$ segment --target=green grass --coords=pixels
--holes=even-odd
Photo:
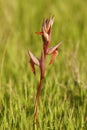
[[[33,0],[27,1],[29,0],[17,0],[13,1],[9,0],[4,0],[6,1],[1,0],[0,3],[0,130],[31,130],[35,129],[42,130],[87,130],[87,0],[72,0],[74,1],[67,0],[45,0],[43,1],[39,0],[37,1]],[[55,15],[55,21],[52,30],[52,41],[51,46],[61,41],[63,42],[58,56],[56,60],[52,65],[48,65],[49,59],[48,57],[47,61],[46,72],[40,97],[39,112],[38,128],[33,124],[33,120],[34,106],[36,95],[37,87],[39,80],[39,70],[40,69],[36,68],[37,73],[35,77],[30,70],[29,62],[29,58],[27,52],[28,47],[35,55],[39,57],[41,52],[42,42],[40,37],[35,34],[36,31],[40,31],[43,18],[46,17],[50,17],[50,15]]]

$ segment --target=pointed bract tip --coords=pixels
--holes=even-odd
[[[40,63],[38,58],[34,56],[30,50],[28,48],[28,54],[30,57],[31,60],[32,58],[33,63],[37,65],[38,66],[40,66]]]

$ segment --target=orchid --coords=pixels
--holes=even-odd
[[[35,110],[34,117],[35,121],[37,120],[38,112],[38,105],[39,101],[40,93],[42,86],[42,82],[44,78],[45,72],[46,67],[45,66],[46,56],[48,55],[52,55],[52,57],[49,63],[50,64],[52,64],[53,63],[55,59],[58,54],[58,50],[61,44],[61,42],[53,47],[51,47],[49,48],[51,41],[51,31],[54,20],[54,17],[52,16],[48,19],[44,19],[42,24],[42,28],[41,32],[37,32],[35,33],[42,36],[43,46],[43,48],[41,54],[41,58],[39,59],[33,55],[31,51],[29,49],[28,52],[30,59],[30,65],[33,73],[36,74],[35,69],[35,65],[37,65],[40,69],[40,80],[37,91],[35,106]]]

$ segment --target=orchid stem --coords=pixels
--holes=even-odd
[[[35,105],[35,110],[34,117],[34,121],[37,122],[38,110],[38,106],[39,102],[40,94],[41,91],[43,78],[40,77],[40,82],[38,86],[36,98]]]

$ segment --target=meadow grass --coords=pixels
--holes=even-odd
[[[40,1],[42,0],[35,1],[33,0],[17,0],[13,1],[9,0],[0,0],[0,130],[31,130],[35,129],[42,130],[87,130],[87,9],[86,4],[87,6],[87,0],[72,0],[74,1],[66,0],[53,0],[55,1],[49,0]],[[40,55],[42,44],[42,39],[34,33],[37,31],[40,31],[43,18],[46,17],[47,19],[51,15],[55,15],[55,21],[52,30],[52,41],[51,45],[55,45],[62,40],[63,43],[60,50],[56,60],[52,65],[48,65],[50,59],[47,57],[46,72],[40,97],[38,127],[34,125],[33,121],[34,107],[36,95],[37,87],[39,80],[39,70],[40,69],[36,68],[36,76],[32,74],[29,64],[29,58],[27,52],[28,47],[38,58]]]

